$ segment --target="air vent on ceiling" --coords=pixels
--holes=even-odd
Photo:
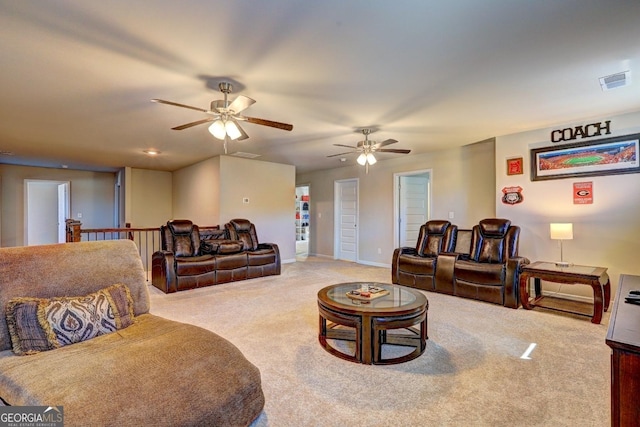
[[[600,84],[603,91],[605,91],[629,85],[631,83],[631,79],[630,70],[622,72],[599,78]]]
[[[262,156],[258,154],[257,154],[242,152],[235,152],[231,154],[233,156],[251,159],[256,158]]]

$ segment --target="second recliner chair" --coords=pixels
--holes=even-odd
[[[244,219],[233,219],[224,225],[229,238],[243,243],[243,249],[246,253],[248,258],[248,278],[253,278],[271,275],[279,275],[281,272],[281,265],[279,249],[277,245],[272,243],[259,243],[257,235],[255,225],[248,220]]]

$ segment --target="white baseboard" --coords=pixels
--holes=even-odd
[[[311,253],[309,253],[309,256],[313,256],[321,258],[332,259],[336,259],[333,256],[321,254]]]
[[[391,268],[391,264],[378,263],[374,262],[358,260],[357,263],[370,266],[380,267],[387,268]]]

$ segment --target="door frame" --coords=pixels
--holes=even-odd
[[[311,252],[310,245],[311,247],[311,235],[312,229],[311,225],[313,222],[313,214],[309,213],[309,227],[308,240],[306,240],[307,244],[307,251],[306,255],[309,255]],[[313,200],[311,197],[311,186],[308,182],[307,184],[296,184],[295,188],[296,196],[298,188],[306,188],[310,199],[309,204],[309,208],[308,212],[312,212],[311,211],[311,200]],[[298,241],[296,236],[294,236],[295,240],[295,244],[296,246]],[[296,247],[296,257],[297,255],[297,245]]]
[[[334,247],[333,252],[334,254],[333,259],[339,259],[338,255],[340,252],[340,245],[341,241],[340,236],[340,215],[341,197],[340,186],[348,182],[354,182],[356,187],[356,224],[355,241],[356,239],[355,248],[355,262],[359,263],[359,216],[360,212],[359,205],[359,199],[360,195],[359,186],[359,178],[350,178],[346,179],[334,180]]]
[[[69,218],[70,216],[70,200],[71,182],[62,180],[24,179],[24,215],[23,219],[24,225],[23,230],[23,245],[26,246],[29,244],[29,229],[29,217],[35,213],[29,211],[29,199],[30,183],[49,183],[56,186],[56,190],[58,201],[58,210],[56,214],[58,218],[62,216]],[[60,223],[58,220],[58,240],[60,240],[60,236],[66,236],[66,226],[65,222]],[[64,187],[64,201],[59,201],[60,195],[59,190],[61,186]],[[59,212],[61,208],[65,211],[63,213]],[[39,216],[40,212],[37,213]]]
[[[394,173],[393,178],[393,212],[394,242],[394,246],[399,247],[400,241],[400,229],[399,225],[400,219],[400,203],[399,199],[400,195],[400,178],[404,176],[424,175],[428,175],[427,194],[427,220],[431,220],[432,208],[432,193],[433,169],[424,169],[415,171]]]

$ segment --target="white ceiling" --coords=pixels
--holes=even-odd
[[[241,93],[258,101],[243,113],[249,116],[294,124],[291,132],[243,122],[250,139],[229,143],[229,152],[259,153],[259,159],[296,165],[298,172],[355,164],[356,155],[348,155],[346,164],[326,156],[346,151],[332,144],[355,145],[363,136],[354,132],[363,127],[377,127],[372,140],[396,139],[400,142],[389,148],[412,149],[411,155],[477,142],[487,138],[574,121],[601,120],[615,114],[640,110],[640,74],[631,86],[602,92],[597,78],[627,70],[640,69],[640,0],[401,0],[305,0],[121,0],[96,1],[82,0],[0,0],[0,150],[14,155],[0,155],[0,163],[106,170],[126,166],[170,171],[223,153],[223,144],[208,133],[206,124],[175,132],[171,127],[205,118],[204,113],[150,102],[155,97],[207,109],[211,100],[223,99],[216,85],[223,80],[234,84],[233,96]],[[163,152],[153,159],[142,153],[151,147]],[[401,155],[379,154],[379,161]]]

